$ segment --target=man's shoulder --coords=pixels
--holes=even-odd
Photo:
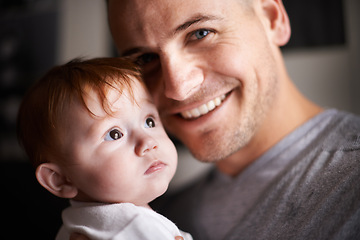
[[[348,112],[333,110],[329,117],[326,129],[322,132],[326,135],[321,145],[323,150],[328,152],[345,151],[360,151],[360,116]]]
[[[360,232],[358,225],[360,218],[360,191],[357,186],[360,180],[360,117],[353,114],[336,110],[329,110],[316,118],[316,123],[305,135],[309,140],[305,146],[300,142],[291,149],[300,149],[286,169],[277,175],[254,207],[249,210],[247,217],[242,219],[231,234],[229,239],[236,239],[239,234],[250,236],[255,232],[261,237],[265,236],[269,239],[291,239],[358,239]],[[285,159],[291,158],[289,154],[284,154]]]
[[[316,185],[329,186],[331,188],[331,183],[337,186],[340,178],[349,184],[353,184],[357,181],[360,181],[360,117],[351,113],[335,110],[334,110],[323,120],[327,121],[326,126],[320,133],[317,140],[313,141],[310,147],[306,149],[309,154],[299,155],[304,157],[301,163],[299,163],[304,169],[313,181],[307,182],[308,183],[312,182]]]

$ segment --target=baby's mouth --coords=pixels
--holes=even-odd
[[[224,95],[219,96],[200,106],[192,109],[181,112],[180,115],[185,119],[189,120],[198,118],[212,111],[219,106],[220,106],[226,97],[226,94],[222,94]]]
[[[166,164],[160,161],[156,161],[152,163],[147,170],[146,169],[145,175],[149,175],[155,172],[157,172],[163,170],[166,166]]]

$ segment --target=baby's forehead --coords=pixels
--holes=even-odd
[[[122,89],[124,90],[120,91],[117,89],[109,89],[107,90],[105,95],[102,99],[98,92],[94,91],[95,90],[90,89],[84,97],[84,100],[87,108],[90,112],[93,116],[94,115],[98,117],[105,117],[107,116],[114,111],[115,111],[114,107],[118,104],[115,104],[121,99],[128,99],[129,94],[127,89]]]
[[[85,108],[92,115],[98,117],[106,117],[119,110],[122,106],[127,105],[132,105],[132,107],[139,107],[139,103],[144,102],[152,103],[152,99],[150,95],[145,88],[144,85],[137,80],[133,80],[127,85],[119,84],[115,82],[110,86],[106,86],[101,92],[98,87],[95,89],[88,85],[84,87],[83,95],[82,97],[84,101],[83,104]]]

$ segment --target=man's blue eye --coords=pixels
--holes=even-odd
[[[210,31],[205,29],[202,29],[198,30],[194,32],[194,36],[198,39],[201,39],[207,36],[210,32]]]
[[[136,64],[140,66],[143,66],[157,59],[158,59],[158,55],[154,53],[147,53],[140,55],[135,61]]]
[[[148,117],[145,122],[145,127],[147,128],[151,128],[155,127],[155,121],[152,117]]]
[[[119,131],[121,130],[115,129],[114,129],[110,131],[106,134],[105,139],[107,141],[112,141],[120,139],[122,136],[123,138],[123,134]]]

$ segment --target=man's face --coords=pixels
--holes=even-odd
[[[261,126],[278,90],[275,62],[268,29],[267,23],[257,0],[254,5],[247,5],[238,0],[219,1],[215,0],[185,0],[181,1],[159,0],[150,1],[144,0],[109,0],[109,19],[111,31],[120,54],[128,56],[142,66],[146,83],[160,112],[162,120],[167,130],[181,140],[200,161],[215,161],[228,157],[248,144]]]

